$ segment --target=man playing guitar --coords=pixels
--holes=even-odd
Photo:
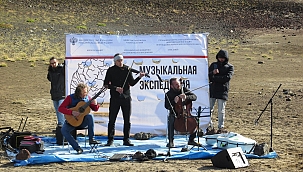
[[[89,145],[90,144],[97,144],[101,143],[95,140],[94,139],[94,118],[92,114],[89,114],[90,110],[97,111],[99,108],[99,103],[98,105],[96,99],[91,99],[88,95],[88,88],[86,84],[80,83],[76,88],[75,93],[73,94],[68,95],[64,100],[62,104],[60,105],[58,110],[65,115],[66,120],[61,130],[62,134],[65,138],[70,144],[74,150],[76,150],[78,154],[80,154],[84,151],[82,149],[71,134],[71,131],[75,130],[77,127],[84,128],[88,126]],[[82,106],[78,108],[74,108],[80,106],[77,104],[84,104],[88,102],[89,104],[87,108],[89,113],[85,113],[86,109],[85,107],[84,112],[79,112],[83,106]],[[72,119],[77,119],[74,121],[81,121],[83,122],[78,125],[80,126],[75,126],[72,120],[69,121],[70,117]]]

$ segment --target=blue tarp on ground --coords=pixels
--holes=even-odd
[[[96,140],[102,141],[102,144],[97,147],[94,152],[90,152],[92,148],[87,143],[85,147],[85,137],[79,137],[77,138],[80,145],[84,151],[82,154],[77,154],[77,152],[67,145],[64,146],[55,144],[56,143],[56,139],[52,137],[40,137],[44,142],[44,146],[45,150],[42,154],[32,153],[30,158],[27,160],[17,160],[13,157],[16,155],[11,152],[7,151],[9,156],[12,157],[11,161],[15,163],[15,166],[23,166],[31,164],[44,164],[56,162],[100,162],[109,161],[109,158],[116,154],[125,154],[132,155],[139,151],[143,153],[150,149],[155,150],[157,154],[161,154],[164,156],[158,156],[153,160],[176,159],[209,159],[215,155],[223,149],[217,149],[216,145],[212,146],[206,145],[205,139],[200,137],[199,142],[205,146],[206,150],[202,147],[194,147],[190,145],[187,145],[187,139],[185,135],[179,136],[175,136],[174,143],[176,147],[169,150],[166,146],[167,140],[165,136],[159,136],[151,138],[148,140],[130,140],[135,146],[130,147],[128,146],[123,146],[123,141],[121,137],[115,137],[114,146],[108,147],[101,146],[107,142],[107,137],[101,136],[96,136]],[[261,156],[255,155],[251,153],[245,155],[247,159],[257,158],[270,159],[278,157],[277,152],[270,152],[269,154]],[[189,151],[181,152],[182,148],[186,148],[187,147]],[[170,156],[166,156],[169,151]],[[126,160],[132,160],[131,158],[129,159],[123,159]]]

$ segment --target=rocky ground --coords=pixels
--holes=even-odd
[[[303,121],[301,103],[303,99],[302,59],[303,35],[302,25],[303,11],[303,0],[284,1],[264,0],[251,0],[247,1],[239,0],[195,0],[191,1],[171,0],[149,0],[135,1],[113,0],[101,1],[93,0],[89,1],[81,0],[70,1],[24,0],[0,0],[0,68],[1,78],[0,101],[2,105],[0,112],[1,127],[10,126],[14,128],[18,128],[21,118],[30,117],[27,126],[31,126],[31,132],[51,132],[54,128],[56,120],[49,94],[49,84],[46,78],[49,57],[54,56],[64,59],[65,50],[64,33],[116,34],[162,34],[202,32],[209,32],[209,62],[215,61],[215,52],[222,48],[227,49],[230,53],[230,61],[235,67],[235,74],[231,82],[230,100],[228,101],[226,122],[228,130],[237,132],[260,142],[270,143],[270,111],[269,106],[261,117],[258,126],[254,123],[266,106],[280,84],[280,88],[273,99],[273,148],[280,156],[276,159],[255,159],[249,160],[250,166],[236,171],[302,171],[303,139],[301,134]],[[155,161],[150,161],[142,163],[132,162],[114,163],[110,162],[94,163],[58,163],[21,167],[15,167],[9,162],[1,150],[0,169],[4,171],[31,171],[35,170],[56,171],[149,171],[230,171],[214,168],[210,160],[194,160],[170,161],[166,163]]]

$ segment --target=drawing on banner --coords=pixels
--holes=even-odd
[[[109,67],[110,65],[109,63],[105,63],[105,59],[85,59],[87,60],[79,61],[77,65],[77,69],[72,74],[71,80],[69,82],[69,92],[72,93],[74,92],[76,88],[79,83],[84,83],[88,85],[89,89],[89,91],[88,89],[90,95],[94,95],[99,92],[100,88],[104,87],[103,86],[104,75]],[[105,106],[109,104],[104,102],[105,92],[103,92],[98,96],[97,101],[101,106]],[[97,113],[103,116],[108,116],[108,113]]]

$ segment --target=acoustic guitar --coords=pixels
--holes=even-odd
[[[80,112],[80,115],[76,117],[72,115],[68,115],[64,114],[65,118],[69,124],[75,127],[77,127],[81,125],[85,116],[90,113],[91,109],[90,110],[90,105],[92,101],[92,100],[96,99],[99,95],[105,91],[106,91],[106,89],[105,87],[101,87],[103,88],[97,93],[87,102],[81,101],[74,107],[70,108],[70,110]]]

